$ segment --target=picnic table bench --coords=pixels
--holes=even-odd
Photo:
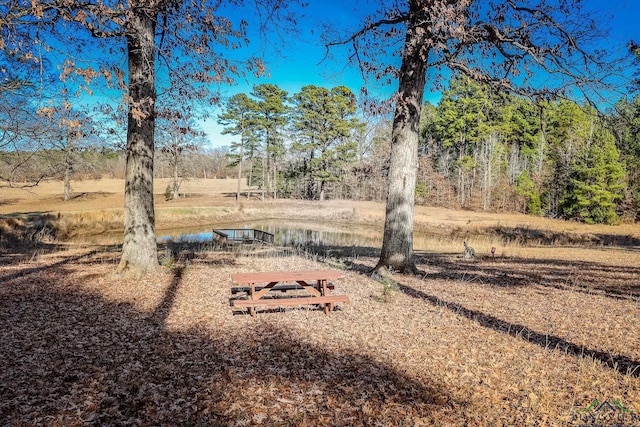
[[[328,291],[334,289],[334,285],[328,281],[342,278],[342,273],[335,270],[319,270],[317,271],[296,271],[249,273],[241,273],[232,275],[232,284],[241,286],[233,286],[231,290],[232,294],[246,292],[248,299],[230,299],[230,305],[236,307],[247,308],[252,316],[256,316],[255,307],[293,306],[300,305],[324,305],[324,311],[326,315],[334,308],[334,304],[342,302],[350,303],[348,295],[329,295]],[[292,290],[303,290],[307,292],[303,295],[297,295],[290,297],[273,297],[272,291],[288,292]]]

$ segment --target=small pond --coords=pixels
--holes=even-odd
[[[284,221],[285,220],[263,220],[265,221],[228,223],[205,227],[168,230],[162,230],[157,232],[159,242],[202,243],[213,241],[213,228],[220,229],[257,229],[273,234],[275,238],[275,244],[281,246],[313,245],[318,246],[346,246],[369,247],[380,247],[382,240],[382,230],[372,226],[362,226]]]
[[[179,243],[213,243],[213,229],[253,229],[265,231],[274,235],[275,245],[280,246],[326,246],[372,248],[380,248],[382,244],[383,224],[364,225],[360,224],[326,223],[277,219],[267,219],[258,221],[226,222],[203,226],[156,230],[158,243],[174,242]],[[427,250],[434,247],[434,242],[441,239],[450,240],[450,236],[414,231],[414,250]],[[122,232],[82,237],[86,242],[97,244],[122,244]]]

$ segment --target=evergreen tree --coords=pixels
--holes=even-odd
[[[529,177],[529,173],[525,170],[517,177],[516,181],[517,185],[516,190],[518,195],[524,197],[526,204],[526,213],[533,215],[541,215],[541,206],[540,195],[535,186],[533,180]]]
[[[436,149],[436,141],[437,135],[435,126],[435,122],[438,115],[436,107],[429,102],[425,102],[422,107],[420,121],[420,129],[419,133],[420,137],[419,142],[419,153],[422,155],[430,155],[434,153]]]
[[[587,144],[592,138],[596,119],[595,112],[586,109],[571,101],[562,100],[558,102],[546,103],[544,108],[543,123],[545,130],[545,136],[549,145],[547,159],[549,163],[549,170],[545,176],[543,196],[543,203],[546,215],[556,218],[563,215],[561,204],[569,188],[575,160],[578,155],[583,155]]]
[[[249,186],[254,185],[254,159],[258,154],[260,146],[260,142],[257,133],[257,124],[256,117],[258,106],[256,102],[243,93],[239,93],[229,98],[223,106],[223,110],[218,116],[218,123],[225,126],[221,134],[227,134],[239,136],[240,140],[235,142],[230,145],[230,153],[227,154],[230,160],[230,166],[236,166],[239,168],[238,177],[238,186],[236,194],[237,200],[240,196],[240,183],[243,173],[243,169],[248,170],[247,182]],[[244,160],[248,160],[249,164],[248,169],[243,168]],[[247,198],[251,194],[247,192]]]
[[[640,45],[635,41],[631,41],[628,46],[630,52],[634,59],[636,66],[640,65]],[[640,91],[640,71],[636,71],[633,76],[632,84],[630,89],[636,93]]]
[[[640,94],[640,46],[635,42],[629,42],[630,53],[634,59],[634,63],[637,68],[635,72],[629,89],[635,97],[631,99],[621,99],[615,106],[615,113],[609,117],[610,130],[616,137],[617,144],[627,171],[627,186],[623,203],[625,212],[632,212],[634,220],[640,220]]]
[[[473,184],[473,172],[475,165],[473,154],[476,145],[483,137],[487,136],[487,109],[489,101],[481,86],[467,78],[456,78],[450,81],[450,88],[445,92],[437,108],[437,114],[433,126],[440,144],[436,160],[439,164],[438,170],[448,176],[457,178],[457,192],[461,207],[468,206]]]
[[[623,202],[625,212],[633,212],[632,217],[637,220],[640,219],[640,96],[636,96],[632,101],[624,100],[619,101],[615,107],[615,114],[609,117],[609,128],[616,138],[617,146],[621,154],[621,158],[625,166],[627,173],[627,186]]]
[[[537,188],[543,172],[543,167],[546,152],[545,141],[542,136],[540,114],[542,108],[527,98],[508,96],[504,105],[501,110],[500,125],[501,133],[505,144],[508,148],[507,165],[507,182],[511,185],[518,185],[517,180],[524,172]]]
[[[597,125],[593,134],[593,138],[585,149],[577,153],[577,161],[573,167],[567,192],[561,203],[561,207],[564,217],[590,223],[599,223],[612,224],[618,222],[618,217],[616,213],[616,203],[623,197],[625,170],[619,159],[619,152],[615,144],[615,140],[612,134],[600,125]]]
[[[354,117],[357,109],[355,97],[349,89],[343,86],[336,87],[330,90],[320,87],[310,85],[302,88],[300,92],[294,95],[292,99],[294,105],[292,121],[292,126],[296,140],[292,145],[292,150],[302,153],[299,170],[306,184],[306,197],[323,200],[325,196],[326,183],[338,180],[342,165],[355,161],[357,150],[357,142],[351,137],[353,132],[359,125],[359,121]]]
[[[266,191],[276,198],[277,194],[278,170],[278,162],[284,156],[285,152],[283,132],[289,120],[289,108],[287,104],[287,92],[281,89],[277,85],[271,84],[263,84],[254,86],[251,96],[257,99],[256,103],[255,122],[256,130],[263,143],[266,166],[262,169],[265,175],[262,180],[266,183]]]

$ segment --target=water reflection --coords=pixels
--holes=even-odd
[[[275,235],[275,246],[314,246],[323,247],[328,246],[370,248],[380,248],[382,244],[382,224],[371,225],[330,223],[314,223],[302,221],[280,220],[269,220],[226,223],[221,223],[207,226],[189,227],[157,231],[157,242],[162,243],[198,243],[206,244],[213,243],[213,229],[254,229],[264,231]],[[462,250],[462,238],[457,240],[448,234],[438,234],[422,231],[414,233],[414,251],[427,250],[435,248],[439,251]],[[107,234],[85,237],[86,242],[101,244],[122,244],[122,232],[111,234]],[[452,242],[459,243],[458,247],[450,247]]]
[[[328,225],[289,221],[285,224],[280,221],[263,221],[259,222],[230,223],[210,228],[231,229],[254,229],[264,231],[275,235],[275,245],[286,246],[341,246],[380,247],[382,239],[382,232],[375,227],[338,225],[333,224]],[[210,229],[206,231],[190,229],[181,229],[166,233],[158,238],[158,242],[195,243],[207,243],[213,241],[213,233]]]
[[[200,243],[211,242],[213,239],[213,232],[199,232],[195,233],[182,233],[166,235],[161,236],[157,238],[158,243],[176,242],[177,243]]]

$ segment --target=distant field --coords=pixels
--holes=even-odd
[[[52,212],[87,211],[105,209],[121,209],[124,202],[124,180],[115,179],[72,181],[72,200],[63,202],[63,183],[59,181],[47,181],[39,184],[35,187],[13,188],[0,187],[0,214],[19,212],[40,212],[45,211]],[[196,200],[211,198],[219,200],[223,199],[228,195],[235,194],[237,184],[237,180],[229,179],[196,179],[184,181],[181,186],[180,192],[188,196],[195,196]],[[161,206],[165,203],[164,196],[165,189],[169,183],[170,179],[157,179],[154,184],[154,194],[157,205]]]
[[[189,226],[190,215],[196,224],[218,219],[269,218],[290,218],[352,223],[383,224],[385,208],[383,203],[335,200],[326,202],[281,200],[262,202],[255,196],[249,201],[243,196],[238,204],[235,199],[237,179],[198,179],[183,181],[180,192],[185,196],[177,200],[166,201],[163,194],[170,179],[158,179],[155,183],[154,190],[158,224],[161,228],[175,225]],[[533,234],[531,230],[559,233],[569,233],[587,236],[626,236],[640,240],[640,227],[636,224],[623,224],[618,226],[590,225],[510,213],[477,212],[417,206],[414,220],[417,230],[440,231],[447,235],[481,234],[489,229],[513,229],[515,233]],[[83,214],[86,221],[91,212],[121,211],[124,203],[124,180],[105,179],[101,180],[72,181],[72,200],[66,202],[62,201],[63,185],[61,181],[48,181],[31,188],[0,188],[0,215],[37,212]]]

